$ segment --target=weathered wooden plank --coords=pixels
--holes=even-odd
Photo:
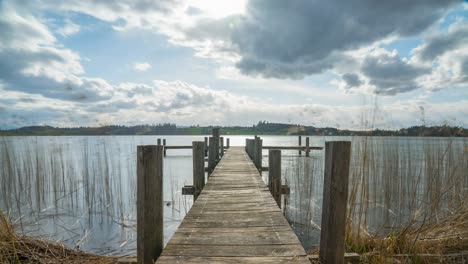
[[[297,245],[297,238],[294,233],[289,230],[287,231],[263,232],[239,233],[235,232],[213,233],[178,232],[171,238],[171,243],[175,244],[208,245],[262,245],[266,244],[271,245],[284,245],[288,244]]]
[[[222,228],[231,227],[236,228],[253,227],[276,226],[283,226],[288,223],[284,221],[286,220],[272,219],[267,222],[265,220],[253,219],[247,219],[249,220],[239,221],[231,220],[217,221],[211,220],[213,221],[183,221],[180,226],[185,228],[190,227],[194,227],[217,228]]]
[[[268,207],[264,207],[260,210],[246,210],[244,207],[242,211],[236,210],[221,211],[213,210],[202,210],[192,213],[184,219],[200,219],[198,218],[211,219],[221,220],[225,219],[228,220],[233,218],[237,218],[252,219],[259,218],[259,220],[264,219],[273,219],[274,217],[279,218],[284,217],[281,213]]]
[[[204,233],[221,233],[228,232],[243,233],[262,232],[266,232],[287,231],[291,231],[291,228],[288,226],[262,226],[260,227],[256,227],[234,228],[230,227],[222,228],[179,228],[178,227],[177,232],[183,232]]]
[[[301,258],[295,257],[198,257],[176,256],[165,256],[160,258],[162,259],[157,263],[166,263],[170,264],[177,263],[184,263],[193,264],[197,263],[204,264],[206,263],[211,264],[238,264],[242,263],[249,264],[264,264],[268,263],[285,264],[309,264],[311,263]]]
[[[304,249],[299,245],[241,245],[243,246],[235,245],[229,245],[225,246],[213,245],[208,246],[204,245],[178,245],[169,243],[163,251],[162,256],[206,256],[217,257],[221,256],[228,257],[243,257],[266,256],[276,257],[285,256],[304,256],[306,259]]]

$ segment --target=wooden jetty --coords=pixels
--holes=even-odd
[[[270,193],[269,189],[263,181],[257,169],[242,147],[231,147],[226,152],[210,176],[207,183],[176,232],[162,252],[156,263],[297,263],[310,263],[302,246]]]
[[[213,128],[213,136],[201,141],[194,141],[191,146],[179,146],[171,148],[191,148],[193,160],[193,185],[183,187],[182,194],[194,196],[194,204],[165,248],[163,250],[163,159],[166,149],[170,149],[165,140],[157,139],[157,145],[138,146],[137,154],[137,263],[159,263],[309,263],[308,256],[281,211],[281,195],[289,193],[289,187],[281,183],[281,149],[305,151],[307,158],[311,149],[320,149],[324,147],[311,147],[307,136],[305,149],[299,136],[299,146],[263,146],[263,139],[257,136],[252,139],[246,138],[245,147],[230,147],[228,138],[225,145],[218,128]],[[334,141],[325,143],[325,159],[321,232],[319,260],[323,263],[344,263],[345,254],[344,247],[350,154],[350,142]],[[268,150],[268,167],[262,167],[263,149]],[[268,184],[263,182],[260,172],[268,170]],[[205,172],[208,172],[208,180],[205,185]]]

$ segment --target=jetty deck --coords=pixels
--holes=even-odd
[[[204,188],[176,232],[162,252],[156,263],[289,263],[293,264],[300,263],[306,264],[310,263],[300,242],[286,220],[256,168],[243,147],[231,147],[226,152],[214,170]]]

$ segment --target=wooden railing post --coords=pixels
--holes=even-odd
[[[253,146],[254,140],[252,139],[246,139],[246,147],[248,156],[253,160]]]
[[[227,138],[226,141],[226,146],[229,150],[230,146],[230,138]]]
[[[137,149],[137,260],[139,264],[146,264],[153,263],[160,255],[163,249],[164,242],[163,235],[163,146],[153,146],[138,146]]]
[[[257,168],[258,170],[257,158],[257,154],[258,146],[257,148],[258,141],[258,137],[255,135],[253,142],[252,159],[254,164]]]
[[[215,150],[217,150],[215,154],[215,161],[217,162],[219,159],[219,151],[220,133],[220,129],[218,128],[213,128],[212,131],[212,137],[216,140],[214,140],[213,144],[215,148]],[[210,144],[211,146],[211,143]],[[210,149],[211,151],[211,148]]]
[[[205,185],[204,154],[204,142],[200,141],[200,142],[193,141],[192,144],[193,167],[193,179],[194,197],[194,201],[197,199],[200,193]]]
[[[166,157],[167,156],[166,149],[166,139],[163,139],[163,147],[164,145],[163,156]]]
[[[206,158],[208,155],[208,137],[204,137],[204,154]]]
[[[278,206],[281,208],[281,154],[281,150],[269,150],[269,154],[268,156],[269,160],[268,177],[268,185],[271,193]]]
[[[160,146],[161,144],[161,140],[159,137],[157,140],[157,145]]]
[[[259,171],[261,172],[262,164],[262,140],[260,137],[256,137],[255,142],[254,159],[254,163]]]
[[[209,143],[208,162],[208,175],[210,175],[213,171],[216,164],[216,157],[215,153],[217,149],[214,143],[214,141],[216,141],[214,137],[209,137]]]
[[[309,137],[306,137],[306,148],[305,153],[306,151],[306,157],[309,157],[310,155],[310,147],[309,143],[310,145]]]
[[[320,248],[320,259],[321,263],[344,263],[345,236],[346,216],[348,189],[348,183],[350,159],[351,145],[350,141],[336,141],[332,142],[326,142],[325,147],[325,166],[324,173],[323,196],[321,231]]]
[[[302,146],[302,137],[300,134],[298,137],[298,146]],[[303,155],[302,154],[302,152],[300,149],[298,152],[299,156]]]
[[[220,137],[220,156],[222,157],[224,154],[224,137]]]

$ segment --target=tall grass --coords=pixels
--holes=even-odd
[[[64,243],[70,247],[82,249],[96,253],[112,255],[125,255],[134,254],[136,247],[136,144],[154,144],[155,139],[147,137],[3,137],[0,140],[0,207],[5,213],[13,227],[22,233]],[[180,193],[181,186],[179,176],[191,179],[190,175],[173,170],[175,166],[171,166],[171,156],[165,162],[165,186],[166,216],[165,223],[166,237],[170,237],[190,206],[191,200],[184,199]],[[183,157],[177,160],[177,165],[183,164],[190,157]]]
[[[347,241],[349,250],[362,252],[368,250],[367,245],[369,238],[383,238],[409,230],[436,225],[457,214],[468,205],[468,139],[429,138],[353,137],[352,142],[352,154],[349,180]],[[287,215],[294,228],[299,235],[304,246],[308,248],[319,243],[321,202],[323,183],[323,153],[314,155],[309,158],[301,157],[288,160],[290,169],[285,172],[292,188],[291,199],[288,203]]]

